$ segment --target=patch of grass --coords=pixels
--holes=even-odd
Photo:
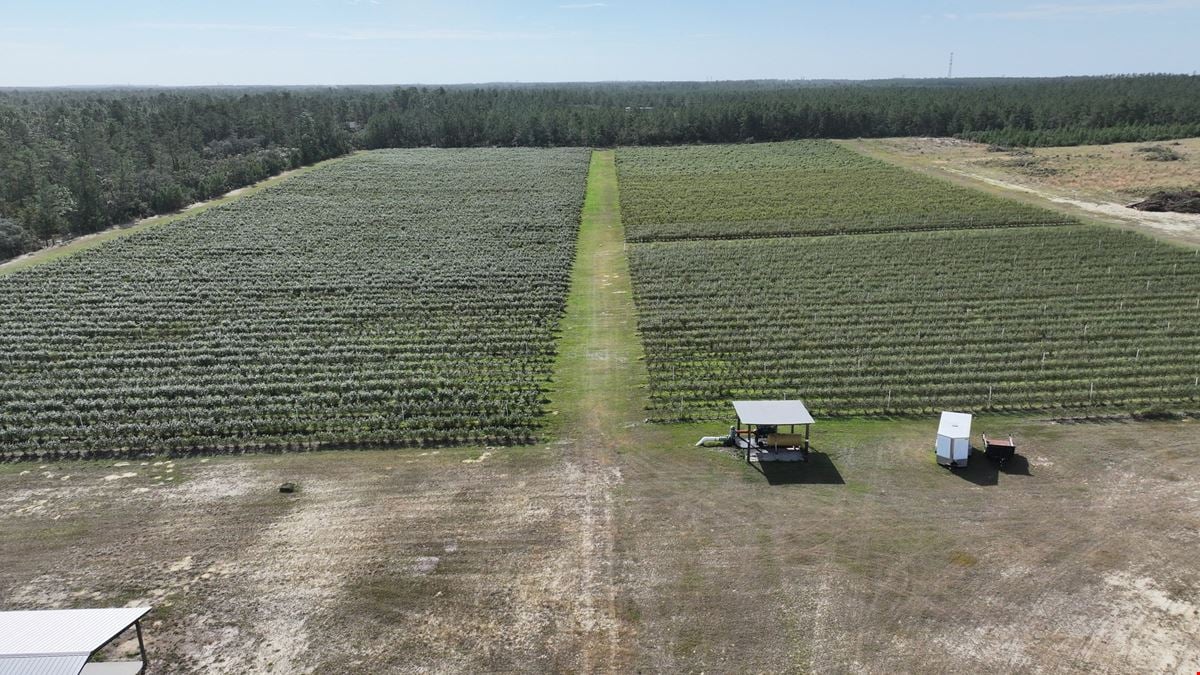
[[[1169,162],[1183,160],[1184,156],[1175,149],[1162,145],[1153,145],[1135,148],[1135,152],[1142,154],[1144,160],[1149,161]]]
[[[978,563],[978,559],[974,556],[968,553],[961,551],[953,551],[949,557],[949,561],[953,564],[962,567],[975,567]]]
[[[869,494],[871,491],[871,487],[867,483],[853,480],[850,480],[845,482],[845,488],[852,493],[857,494]]]

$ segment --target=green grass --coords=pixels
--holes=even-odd
[[[613,151],[595,151],[592,155],[570,288],[558,342],[558,354],[548,408],[552,412],[548,432],[553,437],[578,437],[583,429],[607,438],[620,436],[623,441],[612,444],[617,449],[633,446],[623,425],[637,420],[645,407],[644,391],[645,375],[641,345],[637,332],[618,196]]]

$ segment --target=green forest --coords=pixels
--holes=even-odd
[[[0,91],[0,261],[67,237],[94,232],[152,214],[167,212],[290,169],[364,148],[425,147],[666,145],[889,136],[955,136],[1001,145],[1061,145],[1155,140],[1200,135],[1200,76],[1132,75],[1072,78],[845,81],[779,81],[367,87],[269,87],[138,89],[14,89]]]

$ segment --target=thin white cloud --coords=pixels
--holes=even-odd
[[[307,33],[308,37],[331,40],[352,41],[491,41],[514,40],[536,40],[550,38],[554,35],[547,33],[448,29],[397,30],[385,29],[350,29],[336,32]]]
[[[279,25],[246,24],[238,23],[195,23],[173,22],[143,22],[132,25],[135,28],[157,30],[181,30],[204,31],[285,33],[295,31],[294,27]]]
[[[555,36],[549,33],[460,29],[397,29],[355,28],[323,32],[306,31],[293,26],[231,23],[188,23],[144,22],[131,25],[135,29],[154,30],[173,30],[229,32],[286,33],[314,39],[344,41],[483,41],[548,39]]]
[[[1200,0],[1162,0],[1151,2],[1099,3],[1086,4],[1058,3],[1038,4],[1029,6],[1023,9],[1008,11],[984,13],[977,15],[986,18],[1022,20],[1059,17],[1064,16],[1095,16],[1146,13],[1156,13],[1181,9],[1200,8]]]
[[[609,3],[603,2],[590,2],[586,3],[570,3],[557,5],[561,9],[590,9],[607,7]]]

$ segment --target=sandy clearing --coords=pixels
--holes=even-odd
[[[1098,202],[1064,196],[1045,188],[1036,188],[1026,184],[995,178],[979,173],[943,165],[942,170],[995,186],[1035,195],[1054,203],[1072,206],[1092,214],[1103,216],[1125,223],[1160,230],[1166,233],[1192,235],[1200,234],[1200,215],[1165,212],[1149,212],[1132,209],[1125,205],[1113,202]]]

